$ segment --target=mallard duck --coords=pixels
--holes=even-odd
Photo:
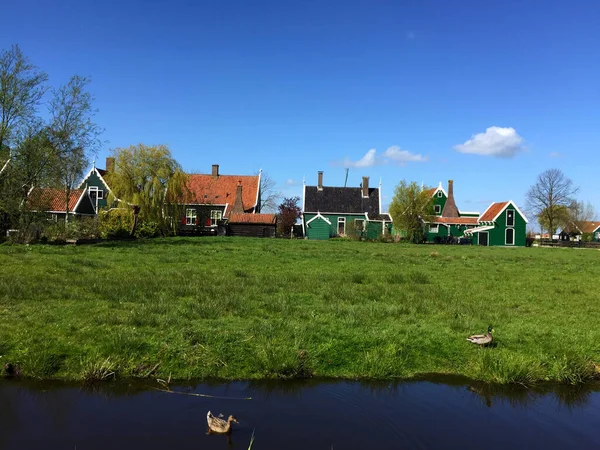
[[[220,418],[216,417],[209,411],[207,414],[207,422],[210,433],[211,432],[222,434],[227,434],[231,432],[231,422],[239,423],[234,416],[230,415],[226,421]]]
[[[490,325],[488,328],[487,334],[479,335],[473,335],[467,338],[468,341],[478,345],[483,346],[490,344],[493,340],[492,332],[494,331],[492,326]]]

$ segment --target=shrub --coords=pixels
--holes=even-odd
[[[152,221],[138,221],[135,232],[135,237],[140,238],[149,238],[161,236],[162,234],[160,225],[156,222]]]
[[[131,211],[127,209],[115,208],[116,209],[103,210],[99,212],[98,218],[99,226],[98,224],[99,233],[102,238],[122,238],[129,237],[130,230],[133,224],[133,216]]]

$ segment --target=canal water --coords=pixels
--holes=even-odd
[[[310,449],[337,450],[362,449],[503,449],[600,449],[600,384],[577,387],[555,387],[548,385],[534,388],[490,386],[453,378],[434,378],[429,380],[396,383],[350,382],[315,380],[304,382],[241,382],[171,386],[172,394],[157,390],[161,386],[152,382],[123,382],[84,387],[57,383],[41,384],[16,380],[0,381],[0,449],[128,449],[247,449],[253,432],[255,437],[252,450]],[[235,415],[240,422],[229,437],[206,434],[206,414],[209,410],[216,414]],[[215,397],[187,395],[193,393]]]

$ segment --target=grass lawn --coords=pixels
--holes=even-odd
[[[120,377],[253,379],[257,378],[313,376],[392,379],[431,373],[459,374],[482,380],[505,383],[549,380],[576,383],[597,375],[600,359],[600,253],[596,250],[410,245],[337,241],[323,242],[233,238],[175,238],[74,247],[0,245],[0,363],[17,363],[27,377],[82,379],[100,378],[114,372]],[[464,339],[470,334],[485,332],[489,323],[495,327],[495,347],[480,349]]]

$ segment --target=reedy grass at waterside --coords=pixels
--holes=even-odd
[[[595,376],[600,358],[599,298],[600,252],[592,250],[411,245],[337,241],[322,242],[232,238],[175,238],[75,247],[0,245],[0,362],[18,363],[24,376],[85,380],[119,377],[256,379],[261,378],[294,378],[310,376],[393,379],[428,373],[458,374],[485,381],[529,383],[545,380],[577,383]],[[465,340],[467,335],[484,332],[491,323],[495,329],[496,347],[480,349]]]

